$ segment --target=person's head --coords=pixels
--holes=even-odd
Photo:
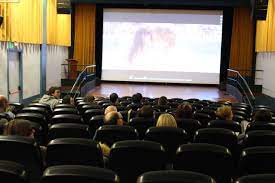
[[[143,97],[141,93],[136,93],[137,96],[140,102],[142,101]]]
[[[175,115],[177,119],[181,119],[184,118],[188,119],[193,117],[193,110],[191,105],[187,102],[184,103],[179,105],[178,106],[176,110],[176,114]]]
[[[104,113],[105,115],[109,113],[110,112],[114,112],[112,111],[117,112],[117,110],[116,106],[109,106],[105,109]]]
[[[145,105],[141,107],[138,112],[138,117],[151,118],[153,118],[154,112],[153,108],[151,108],[153,107],[149,105]]]
[[[63,97],[62,102],[64,104],[69,104],[74,105],[74,99],[69,95],[67,95]]]
[[[110,93],[110,99],[111,103],[116,103],[118,98],[118,95],[116,93],[112,93],[111,95]]]
[[[138,94],[134,94],[132,97],[132,102],[136,104],[141,103],[141,99],[139,95]]]
[[[165,96],[161,96],[158,101],[158,105],[167,105],[168,103],[168,101],[166,97]]]
[[[157,122],[156,126],[159,127],[177,127],[177,123],[174,117],[173,116],[173,115],[167,113],[165,114],[161,114],[158,119]]]
[[[107,125],[123,125],[123,120],[122,116],[119,112],[113,111],[108,113],[107,113],[104,118],[104,123]]]
[[[5,112],[8,107],[8,101],[6,97],[2,95],[0,95],[0,112]]]
[[[15,119],[5,124],[3,135],[16,135],[28,137],[34,138],[34,130],[31,126],[30,122],[28,120],[20,119]]]
[[[225,120],[232,120],[233,116],[233,114],[231,106],[224,105],[220,107],[219,107],[216,112],[216,117],[217,115],[218,119]]]
[[[86,95],[84,98],[84,102],[86,102],[93,103],[95,99],[93,95]]]
[[[266,110],[260,110],[256,112],[254,116],[254,121],[262,121],[271,122],[272,120],[272,115],[270,111]]]
[[[61,94],[60,92],[60,88],[58,87],[57,87],[53,86],[55,87],[50,87],[48,93],[48,95],[55,97],[57,99],[59,99]]]

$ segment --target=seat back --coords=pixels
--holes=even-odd
[[[231,182],[231,178],[234,174],[233,163],[232,155],[228,149],[222,146],[210,144],[203,144],[197,143],[199,144],[186,144],[179,147],[176,153],[176,158],[174,164],[174,169],[179,170],[193,171],[203,173],[212,177],[219,182]]]
[[[243,147],[247,147],[264,146],[275,146],[275,133],[274,131],[262,130],[257,130],[253,131],[249,131],[248,134],[247,132],[243,141]]]
[[[44,115],[45,117],[49,117],[49,114],[46,108],[42,107],[25,107],[20,111],[23,113],[36,113]]]
[[[180,145],[185,144],[188,142],[188,138],[187,134],[183,129],[171,127],[150,127],[147,131],[144,139],[147,140],[156,142],[160,143],[168,154],[169,158],[170,161],[173,162],[175,155],[175,153],[177,149]]]
[[[254,175],[251,175],[245,176],[238,178],[237,183],[274,183],[275,181],[275,174],[258,174]]]
[[[8,104],[12,107],[12,112],[15,114],[19,113],[24,107],[24,104],[20,103],[12,103]]]
[[[114,172],[110,170],[96,167],[79,165],[58,165],[60,166],[55,166],[49,167],[45,170],[41,179],[41,183],[62,183],[60,182],[69,183],[73,183],[77,182],[82,183],[93,183],[91,182],[100,183],[118,183],[119,179],[115,172]]]
[[[194,135],[196,131],[202,127],[200,122],[198,120],[192,119],[177,119],[177,126],[180,128],[184,129],[186,132],[188,136],[188,141],[192,142],[193,140]]]
[[[104,125],[104,115],[98,115],[94,116],[90,119],[88,123],[91,136],[93,137],[95,133],[98,128]]]
[[[138,133],[136,129],[130,126],[126,126],[110,125],[105,125],[103,126],[102,126],[98,129],[97,129],[93,139],[95,141],[105,143],[109,146],[111,147],[115,142],[126,140],[138,140]]]
[[[202,113],[197,112],[194,114],[194,118],[200,122],[203,127],[206,127],[209,121],[213,120],[212,119],[210,116],[210,115]]]
[[[275,123],[269,122],[260,121],[257,121],[249,123],[248,127],[247,125],[246,133],[251,131],[258,130],[270,130],[275,131]]]
[[[82,119],[80,115],[72,114],[61,114],[57,115],[54,115],[51,119],[50,123],[52,124],[65,123],[83,123]]]
[[[48,141],[59,138],[85,138],[89,139],[90,137],[89,126],[87,125],[72,123],[61,123],[57,124],[50,126],[48,136]]]
[[[25,169],[23,165],[10,161],[2,161],[1,159],[0,164],[0,179],[1,181],[5,181],[13,183],[29,183],[29,174]]]
[[[239,164],[239,169],[240,175],[256,174],[269,173],[275,173],[275,165],[274,167],[275,161],[275,147],[273,146],[259,146],[257,147],[251,147],[243,149],[240,159]]]
[[[28,138],[29,137],[15,136],[0,136],[0,159],[2,160],[13,161],[17,163],[22,164],[26,169],[26,171],[30,173],[31,179],[32,180],[39,180],[41,175],[42,175],[42,165],[43,167],[39,146],[35,143],[34,139]]]
[[[48,146],[47,147],[47,155],[46,160],[47,166],[64,165],[90,165],[94,166],[103,167],[103,156],[99,144],[93,141],[88,139],[72,138],[58,138],[60,139],[55,139],[49,142]]]
[[[136,182],[138,176],[147,171],[160,170],[164,168],[166,163],[166,159],[165,152],[164,148],[158,143],[153,142],[149,141],[128,140],[126,141],[121,141],[114,144],[111,149],[110,154],[110,168],[116,172],[120,178],[121,182],[122,183]]]
[[[69,104],[58,104],[56,105],[55,105],[54,109],[63,108],[75,108],[73,105]]]
[[[66,114],[78,114],[78,113],[77,109],[73,108],[55,108],[53,112],[53,115]]]
[[[85,111],[82,116],[83,116],[83,119],[85,123],[89,122],[89,121],[93,116],[100,115],[104,115],[104,109],[89,109]]]
[[[154,118],[147,118],[139,117],[135,117],[130,120],[129,125],[130,126],[134,127],[138,132],[139,136],[140,139],[144,139],[145,134],[146,132],[149,127],[152,127],[156,125],[155,122]]]
[[[187,171],[177,170],[165,170],[161,171],[155,171],[147,172],[138,177],[137,183],[163,183],[165,182],[174,183],[215,183],[215,180],[209,176],[205,175],[200,173]]]
[[[238,122],[229,120],[222,120],[216,119],[218,120],[213,120],[209,122],[207,126],[210,128],[222,128],[231,130],[235,132],[241,132],[241,126]]]
[[[83,105],[79,110],[79,112],[82,116],[85,112],[86,111],[92,109],[103,109],[103,106],[102,106],[95,104],[87,104]]]

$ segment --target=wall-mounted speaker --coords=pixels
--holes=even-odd
[[[71,1],[69,0],[57,0],[57,14],[71,14]]]
[[[0,16],[0,27],[2,25],[3,21],[4,17],[3,19],[3,16]]]
[[[254,16],[256,20],[266,20],[267,13],[268,7],[268,0],[255,0],[254,9]]]

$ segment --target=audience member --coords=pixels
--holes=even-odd
[[[72,97],[69,95],[65,95],[62,100],[62,104],[69,104],[74,105],[74,101],[73,97]]]
[[[6,97],[2,95],[0,95],[0,113],[5,113],[8,117],[9,119],[7,120],[14,119],[15,117],[15,116],[11,111],[11,107],[10,109],[9,103]]]
[[[109,113],[110,112],[114,112],[112,111],[117,112],[117,110],[116,106],[111,106],[113,105],[109,106],[105,109],[104,114],[105,115]]]
[[[104,123],[107,125],[123,125],[124,122],[123,121],[122,115],[119,112],[113,111],[108,113],[104,116]]]
[[[112,105],[117,105],[118,103],[118,97],[117,93],[114,93],[110,94],[110,98],[109,96],[111,104]]]
[[[83,100],[85,101],[83,102],[94,103],[95,103],[95,97],[93,95],[89,94],[85,96]]]
[[[168,103],[168,101],[166,97],[165,96],[161,96],[158,101],[158,105],[167,105]]]
[[[224,106],[218,108],[216,112],[216,115],[218,119],[225,120],[232,120],[233,118],[233,114],[231,106],[224,105]]]
[[[28,120],[20,119],[15,119],[5,124],[3,135],[14,135],[27,137],[35,139],[34,138],[35,131],[32,127],[31,124]],[[46,147],[44,146],[40,146],[41,154],[43,159],[44,165],[45,163],[46,151]]]
[[[47,104],[50,105],[51,109],[53,110],[56,104],[57,105],[59,103],[60,95],[61,95],[60,92],[60,88],[58,87],[50,87],[48,92],[45,94],[43,96],[39,101],[39,103]]]
[[[153,106],[147,105],[145,105],[139,109],[137,115],[139,117],[149,118],[153,118],[154,112],[154,111],[152,107]]]
[[[256,111],[256,112],[254,116],[254,121],[270,122],[272,121],[272,115],[270,111],[268,110],[260,110]]]
[[[161,114],[158,119],[156,126],[159,127],[177,127],[177,123],[174,117],[173,116],[173,115],[166,113],[165,114]]]
[[[176,110],[175,118],[178,119],[189,119],[193,118],[193,110],[191,105],[187,102],[184,103],[179,105],[178,106]]]

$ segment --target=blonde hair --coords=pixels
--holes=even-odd
[[[117,112],[117,110],[116,106],[111,106],[113,105],[109,106],[106,108],[104,113],[105,115],[109,113],[110,112],[115,111],[113,112]]]
[[[225,105],[223,106],[218,108],[216,112],[216,116],[220,119],[225,120],[232,120],[233,116],[232,109],[230,106],[225,106]]]
[[[161,114],[158,119],[156,126],[159,127],[177,127],[177,123],[174,117],[170,114],[166,113],[167,114]]]
[[[123,121],[122,116],[119,112],[114,111],[110,111],[112,112],[107,113],[104,118],[104,123],[107,125],[123,125]]]

